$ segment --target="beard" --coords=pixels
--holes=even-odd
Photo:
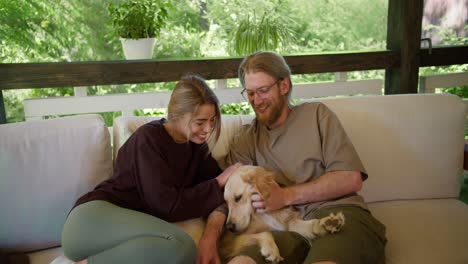
[[[270,127],[275,124],[281,115],[286,103],[285,97],[280,95],[279,94],[278,100],[274,100],[274,99],[256,107],[254,107],[254,111],[256,115],[257,120],[262,124],[268,127]],[[267,111],[263,113],[262,113],[256,109],[262,107],[266,105],[268,107]]]

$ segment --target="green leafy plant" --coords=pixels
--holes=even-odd
[[[232,115],[241,114],[247,115],[249,114],[253,114],[253,111],[248,102],[240,102],[242,103],[238,103],[224,104],[220,105],[220,110],[222,114]]]
[[[108,6],[108,11],[110,15],[113,26],[117,33],[120,37],[133,39],[157,37],[160,33],[162,28],[167,24],[168,14],[168,10],[171,6],[170,0],[127,0],[119,4]]]
[[[259,50],[264,50],[281,51],[282,48],[286,46],[295,39],[295,33],[290,26],[293,22],[292,20],[282,16],[275,16],[265,12],[258,20],[255,14],[253,16],[247,15],[247,17],[241,20],[231,41],[230,52],[235,55],[241,55],[241,56],[249,54]]]

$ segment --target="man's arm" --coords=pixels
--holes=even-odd
[[[300,204],[322,201],[333,199],[359,191],[362,187],[362,177],[360,171],[331,171],[312,181],[283,188],[276,186],[272,186],[271,194],[265,201],[258,195],[253,195],[252,198],[254,200],[253,205],[257,210],[258,212],[273,211],[286,206]]]
[[[224,222],[225,224],[226,215],[220,211],[214,210],[209,216],[202,236],[199,242],[198,247],[198,253],[196,263],[199,264],[217,264],[221,263],[218,253],[219,238],[220,238],[223,232]]]

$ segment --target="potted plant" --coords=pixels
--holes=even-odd
[[[152,59],[155,42],[160,33],[162,28],[166,25],[168,16],[168,9],[171,4],[170,0],[126,0],[118,4],[108,6],[108,11],[110,15],[112,24],[116,32],[120,37],[126,59]]]

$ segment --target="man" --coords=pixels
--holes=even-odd
[[[240,134],[235,137],[224,166],[240,161],[245,164],[260,165],[277,172],[276,181],[282,186],[273,188],[269,198],[265,201],[258,195],[252,195],[253,205],[259,213],[273,211],[286,206],[295,206],[306,220],[325,216],[332,212],[343,212],[346,218],[344,227],[340,232],[317,239],[309,247],[300,236],[291,232],[275,232],[274,236],[286,263],[385,263],[384,249],[386,242],[384,226],[370,214],[362,197],[356,194],[361,188],[363,180],[367,178],[366,172],[353,146],[335,114],[322,103],[307,103],[296,106],[289,104],[292,86],[290,69],[283,57],[271,52],[257,52],[246,57],[239,66],[239,78],[244,88],[243,93],[255,112],[256,118],[250,125],[244,127]],[[203,237],[200,241],[198,263],[218,263],[219,257],[213,248],[217,247],[217,239],[221,233],[225,218],[223,213],[216,211],[210,215]],[[231,259],[229,263],[266,263],[256,247],[252,246],[243,251],[240,255]]]

